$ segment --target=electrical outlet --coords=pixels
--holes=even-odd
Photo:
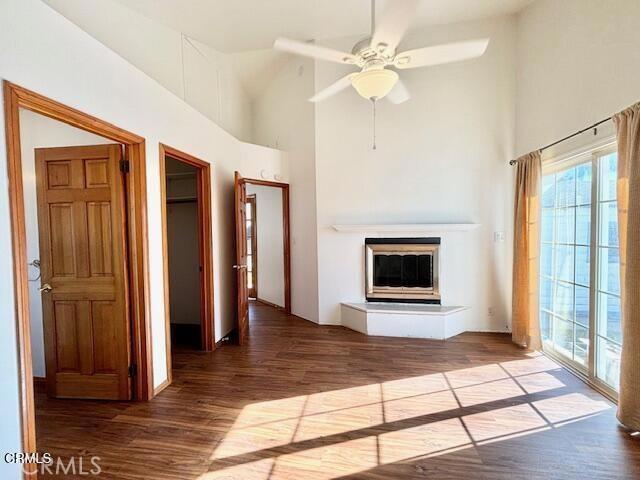
[[[498,231],[494,232],[494,242],[497,243],[501,243],[505,241],[505,235],[503,231]]]

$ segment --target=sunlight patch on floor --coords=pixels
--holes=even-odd
[[[370,384],[367,385],[317,393],[309,395],[304,411],[304,415],[308,415],[327,412],[339,409],[344,409],[382,402],[381,390],[379,384]]]
[[[303,414],[303,410],[308,396],[298,396],[289,398],[261,402],[250,404],[244,407],[241,413],[235,421],[234,428],[240,428],[259,425],[270,422],[275,422],[282,421],[293,418],[297,418]]]
[[[200,480],[224,479],[231,480],[272,480],[290,478],[330,479],[353,474],[379,466],[420,457],[441,455],[448,452],[553,429],[572,419],[582,420],[612,407],[607,402],[577,393],[559,395],[530,402],[521,399],[519,404],[463,415],[460,409],[488,403],[521,397],[527,394],[551,391],[565,386],[549,371],[560,369],[557,364],[540,355],[531,355],[530,358],[396,380],[252,404],[245,407],[232,428],[211,457],[220,469],[201,475]],[[410,427],[393,424],[436,414],[440,419],[420,419],[422,424]],[[348,434],[360,438],[331,440],[330,435]],[[326,445],[303,444],[325,438]],[[255,459],[260,455],[269,455],[264,459]],[[450,411],[451,418],[441,419]]]
[[[453,418],[445,420],[387,433],[379,435],[380,455],[381,464],[393,463],[411,458],[447,451],[455,447],[466,446],[471,446],[471,440],[459,418]]]
[[[467,387],[463,387],[455,390],[456,395],[462,407],[466,407],[499,400],[516,397],[525,394],[521,387],[511,378],[507,378],[486,383]]]
[[[382,407],[380,403],[373,404],[338,410],[319,414],[306,416],[301,418],[295,436],[293,440],[298,442],[336,434],[344,433],[349,431],[363,429],[384,423],[383,416]]]
[[[517,381],[527,394],[532,394],[565,386],[562,382],[552,375],[543,371],[542,373],[536,373],[517,377]]]
[[[419,395],[433,393],[450,389],[443,373],[433,374],[413,377],[383,382],[381,384],[383,401],[387,401]]]
[[[458,388],[476,385],[496,380],[504,379],[509,377],[508,373],[498,364],[490,364],[488,365],[473,367],[444,373],[452,388]]]
[[[383,403],[384,413],[386,422],[394,422],[412,418],[456,409],[460,407],[453,392],[449,390],[424,395],[420,395],[389,401]]]
[[[539,412],[551,423],[557,423],[580,417],[594,414],[610,408],[609,404],[603,400],[594,400],[579,393],[568,394],[537,401],[532,403]]]
[[[474,441],[481,441],[496,437],[508,435],[545,426],[548,423],[527,403],[513,406],[469,415],[462,417],[462,421],[468,430],[471,436]]]

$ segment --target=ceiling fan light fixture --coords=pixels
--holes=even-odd
[[[351,79],[352,85],[361,97],[371,100],[377,100],[386,96],[392,89],[398,80],[398,75],[395,71],[386,69],[373,69],[363,71],[355,75]]]

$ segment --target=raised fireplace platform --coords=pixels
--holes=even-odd
[[[446,339],[467,331],[469,307],[416,304],[366,302],[368,303],[341,303],[341,324],[346,327],[368,335],[381,336]]]

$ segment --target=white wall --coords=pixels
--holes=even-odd
[[[640,17],[640,2],[636,0],[537,0],[518,15],[517,55],[518,59],[517,80],[517,154],[523,154],[541,147],[611,115],[640,100],[640,29],[638,25]]]
[[[112,143],[112,141],[26,110],[20,109],[20,128],[22,165],[27,239],[27,261],[30,262],[35,259],[40,259],[35,168],[35,158],[34,149],[42,147],[79,146]],[[45,364],[42,309],[41,294],[38,290],[42,282],[38,279],[39,271],[36,267],[29,267],[29,298],[33,371],[34,376],[45,377]]]
[[[511,16],[483,21],[437,27],[410,34],[405,41],[406,48],[488,36],[492,40],[484,57],[466,62],[423,69],[401,71],[401,76],[412,94],[411,100],[401,105],[380,101],[377,110],[377,150],[372,150],[372,105],[350,89],[316,106],[316,142],[318,250],[320,322],[335,324],[340,322],[339,302],[364,300],[363,236],[335,232],[330,225],[344,223],[446,223],[469,222],[482,224],[480,228],[468,234],[467,247],[463,248],[469,265],[467,283],[458,285],[458,293],[446,297],[443,301],[472,307],[470,330],[504,330],[508,329],[511,291],[512,170],[505,164],[513,154],[515,104],[515,21]],[[351,69],[327,62],[316,62],[316,85],[319,90],[345,74]],[[466,240],[443,238],[443,248],[450,252],[456,242]],[[506,232],[506,242],[493,243],[494,231]],[[347,48],[356,40],[352,38],[333,42],[336,47]]]
[[[294,58],[286,63],[254,103],[254,123],[253,142],[287,151],[290,182],[291,276],[292,313],[306,319],[318,322],[318,277],[316,199],[315,132],[314,105],[306,100],[314,94],[315,88],[314,62],[306,59]]]
[[[258,298],[281,307],[285,307],[284,276],[284,242],[282,188],[247,184],[247,194],[255,194],[256,198],[257,224],[257,262],[258,266],[257,293]]]
[[[160,385],[166,378],[166,367],[160,203],[158,142],[163,142],[213,164],[212,178],[214,289],[215,336],[217,340],[233,328],[235,312],[233,262],[234,243],[233,216],[233,172],[239,164],[243,148],[241,143],[210,120],[39,0],[0,0],[0,11],[12,13],[0,15],[0,79],[6,79],[140,135],[146,139],[146,153],[148,208],[147,213],[149,236],[150,319],[154,386]],[[0,362],[3,366],[3,373],[0,377],[0,408],[5,413],[0,421],[0,450],[5,451],[20,451],[17,345],[9,215],[6,152],[0,148],[0,252],[0,271],[5,272],[0,279],[0,340]],[[18,467],[0,461],[0,478],[17,478]],[[5,143],[5,132],[3,127],[0,131],[0,145]],[[33,32],[47,32],[45,41]],[[0,113],[0,123],[4,124],[4,116]]]
[[[106,46],[110,48],[219,125],[237,138],[246,141],[250,140],[252,128],[251,101],[233,70],[231,58],[158,22],[154,21],[119,3],[111,0],[43,0],[64,15]]]
[[[289,156],[287,152],[249,143],[244,143],[240,146],[242,147],[239,171],[244,178],[258,179],[288,183],[290,182]]]

